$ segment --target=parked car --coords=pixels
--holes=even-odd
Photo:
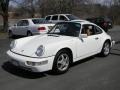
[[[27,70],[34,72],[41,72],[51,70],[54,72],[59,74],[64,73],[68,70],[71,64],[75,62],[91,56],[94,55],[99,54],[103,56],[108,56],[110,52],[110,49],[113,44],[112,43],[111,37],[101,28],[95,24],[85,21],[76,21],[72,22],[68,21],[70,22],[60,22],[55,25],[47,34],[43,35],[39,35],[22,38],[11,42],[10,46],[10,50],[7,51],[7,54],[13,59],[9,61],[12,63],[12,64]]]
[[[55,22],[68,21],[75,20],[79,20],[79,18],[71,14],[52,14],[54,15],[49,15],[45,17],[45,20],[47,20],[51,22]]]
[[[85,19],[96,24],[102,28],[107,32],[109,30],[107,29],[111,29],[113,26],[112,20],[108,19],[110,18],[104,17],[97,17],[95,18],[89,18]]]
[[[8,31],[9,37],[11,37],[15,35],[22,35],[29,36],[37,34],[41,34],[46,33],[51,29],[51,27],[55,25],[56,24],[50,23],[49,23],[42,18],[34,18],[30,19],[24,19],[20,20],[14,25],[10,27],[9,27]]]

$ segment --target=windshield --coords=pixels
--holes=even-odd
[[[71,20],[75,20],[79,19],[79,18],[73,15],[67,15],[67,17]]]
[[[71,36],[78,37],[79,35],[80,30],[81,26],[79,23],[73,23],[71,22],[67,23],[69,22],[66,22],[62,23],[58,23],[52,28],[53,29],[49,31],[48,34],[55,34],[60,35]]]
[[[41,19],[32,19],[32,20],[34,24],[38,24],[45,23],[46,22],[44,18],[39,18]]]

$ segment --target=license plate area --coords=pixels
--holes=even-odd
[[[13,65],[18,66],[19,66],[19,62],[15,60],[13,60],[11,61]]]
[[[28,67],[26,67],[19,62],[15,60],[11,60],[11,63],[15,66],[16,66],[21,69],[29,71],[32,71],[32,69]]]

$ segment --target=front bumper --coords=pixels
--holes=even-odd
[[[12,58],[13,59],[9,61],[16,66],[30,71],[35,72],[42,72],[50,70],[52,70],[53,62],[55,56],[53,56],[45,58],[37,58],[27,57],[20,55],[14,53],[9,50],[10,51],[7,51],[8,56]],[[46,61],[48,62],[42,65],[38,65],[36,66],[34,65],[35,66],[29,65],[27,64],[27,61],[32,62],[42,62]]]

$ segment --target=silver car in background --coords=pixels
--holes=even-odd
[[[22,19],[17,22],[17,23],[12,26],[9,27],[8,32],[9,37],[11,37],[15,35],[30,36],[38,34],[43,34],[48,32],[52,27],[52,26],[56,25],[55,24],[47,22],[42,18],[33,18],[29,19]]]

